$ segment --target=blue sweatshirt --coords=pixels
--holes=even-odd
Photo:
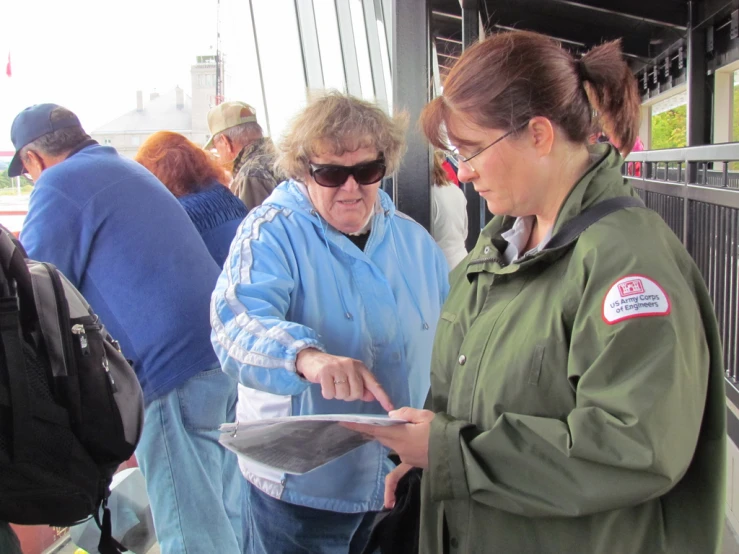
[[[246,205],[226,187],[214,180],[210,182],[206,188],[198,192],[186,195],[179,198],[181,204],[185,209],[217,264],[222,267],[227,256],[238,227],[248,213]]]
[[[32,259],[54,263],[83,294],[113,337],[119,341],[125,356],[132,360],[147,403],[165,394],[199,372],[218,367],[218,362],[209,340],[210,328],[208,316],[210,296],[219,275],[219,269],[184,209],[171,193],[143,166],[120,156],[113,148],[93,145],[84,148],[62,162],[45,170],[38,180],[30,197],[29,210],[20,239]]]
[[[396,406],[422,407],[429,391],[431,354],[435,330],[449,289],[447,261],[431,236],[417,223],[395,209],[388,195],[378,190],[370,237],[363,251],[319,216],[298,182],[287,181],[278,186],[263,204],[251,211],[240,228],[214,292],[211,306],[212,340],[224,371],[240,381],[237,420],[242,422],[272,417],[323,414],[385,414],[379,402],[328,400],[322,397],[321,386],[309,383],[296,373],[295,364],[299,352],[308,347],[362,361],[372,372]],[[384,479],[395,465],[387,458],[388,450],[375,440],[304,475],[288,475],[239,459],[243,475],[263,492],[291,503],[336,512],[354,513],[381,510],[383,503]]]

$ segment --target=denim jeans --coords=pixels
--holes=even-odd
[[[256,487],[245,481],[244,504],[244,515],[247,521],[247,544],[246,553],[251,554],[361,554],[368,542],[376,517],[376,512],[358,513],[344,513],[321,510],[297,505],[276,499],[262,492]]]
[[[221,423],[234,421],[237,392],[237,383],[218,368],[195,375],[176,389],[153,401],[146,407],[143,434],[135,454],[145,478],[156,532],[162,554],[241,553],[243,548],[242,502],[244,480],[239,471],[236,456],[218,443],[218,427]]]

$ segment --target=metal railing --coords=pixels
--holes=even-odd
[[[730,171],[728,162],[739,161],[739,143],[631,153],[624,165],[624,173],[649,208],[659,213],[674,232],[681,239],[702,273],[715,307],[724,350],[724,360],[727,377],[727,394],[739,405],[739,175]],[[721,170],[710,169],[719,164],[723,166]]]

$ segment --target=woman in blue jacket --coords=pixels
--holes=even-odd
[[[248,213],[246,206],[225,185],[227,178],[225,172],[206,152],[179,133],[167,131],[160,131],[151,135],[142,145],[138,151],[135,159],[155,175],[175,196],[186,211],[203,239],[209,251],[218,265],[222,268],[238,226]]]
[[[213,295],[211,307],[212,341],[225,372],[239,379],[238,421],[315,414],[381,414],[403,405],[422,407],[429,389],[430,351],[441,306],[448,292],[447,267],[443,254],[423,227],[396,210],[389,197],[379,189],[382,176],[397,169],[404,146],[405,118],[391,119],[375,105],[338,93],[331,93],[311,103],[293,122],[279,147],[278,166],[291,179],[279,185],[263,205],[252,211],[240,228]],[[241,461],[241,470],[248,482],[244,505],[250,553],[361,553],[377,513],[383,506],[384,479],[394,466],[385,447],[374,441],[303,476],[268,471]]]

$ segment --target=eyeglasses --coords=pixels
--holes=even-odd
[[[479,155],[486,150],[490,148],[499,142],[500,142],[512,134],[522,129],[528,125],[529,121],[525,121],[527,122],[509,131],[491,143],[487,146],[478,151],[474,154],[466,158],[460,155],[457,149],[451,152],[458,162],[462,162],[467,163],[471,160]]]
[[[347,180],[349,176],[353,176],[355,181],[361,185],[370,185],[378,182],[384,177],[386,170],[384,156],[380,156],[377,160],[362,163],[351,166],[336,165],[328,164],[309,164],[310,172],[310,176],[321,186],[334,188],[342,186]]]

